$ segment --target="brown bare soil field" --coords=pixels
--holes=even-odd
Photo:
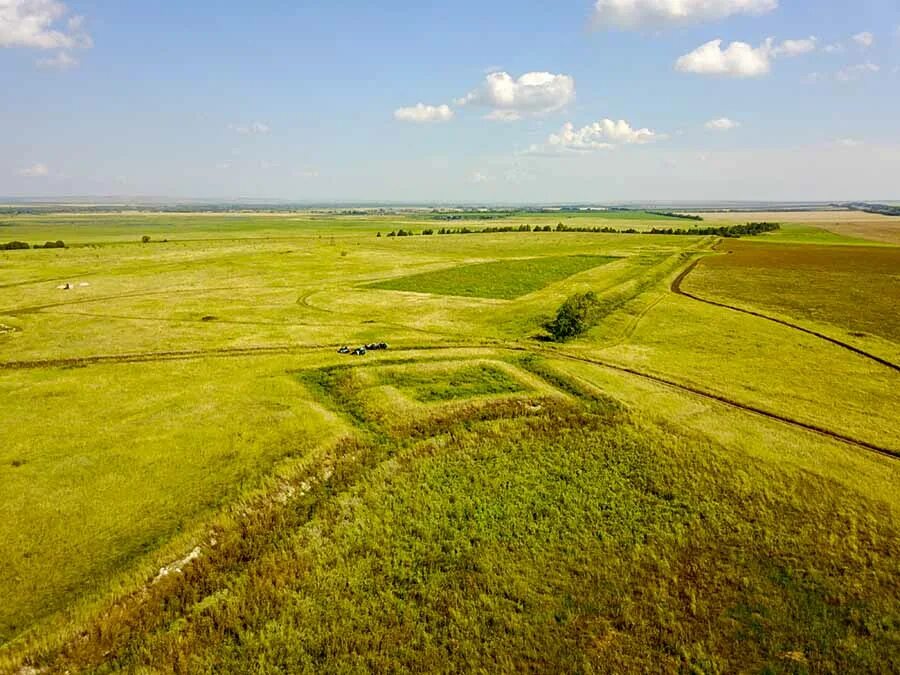
[[[896,311],[900,294],[900,248],[851,246],[773,245],[736,240],[724,242],[718,249],[725,254],[704,259],[685,281],[685,289],[713,299],[734,301],[806,320],[834,325],[851,334],[865,333],[896,341],[900,339],[900,314]]]
[[[900,218],[871,213],[852,211],[802,211],[800,212],[729,212],[696,214],[711,222],[735,223],[756,222],[771,222],[812,225],[842,236],[859,238],[886,243],[900,244]]]
[[[825,229],[836,234],[849,237],[857,237],[890,244],[900,244],[900,218],[890,218],[885,220],[875,221],[866,221],[840,222],[822,225]]]

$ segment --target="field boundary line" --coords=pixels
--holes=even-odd
[[[666,378],[608,362],[575,355],[559,351],[537,350],[547,356],[552,356],[595,365],[646,379],[665,386],[699,396],[739,410],[803,429],[837,441],[856,446],[895,460],[900,460],[900,451],[895,451],[812,424],[800,421],[729,399],[721,395],[695,388]]]
[[[30,370],[43,368],[64,367],[81,367],[93,365],[160,362],[212,358],[244,357],[312,353],[318,353],[324,350],[334,350],[346,344],[342,342],[330,344],[257,346],[253,347],[225,347],[206,350],[181,350],[146,352],[135,352],[118,355],[92,355],[81,357],[50,359],[41,359],[0,362],[0,371]],[[507,349],[503,344],[491,342],[475,343],[459,343],[395,347],[391,352],[421,352],[462,349]]]
[[[702,259],[693,262],[673,280],[670,288],[673,293],[709,305],[727,309],[770,321],[775,323],[807,334],[823,340],[894,370],[896,372],[900,372],[900,366],[880,357],[865,351],[859,348],[814,330],[807,328],[755,311],[704,298],[684,290],[681,285],[687,277],[698,265]]]

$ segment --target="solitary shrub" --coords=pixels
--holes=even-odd
[[[151,237],[148,235],[144,235],[141,240],[144,244],[148,243],[151,241]]]
[[[66,248],[65,244],[62,240],[58,240],[54,242],[48,241],[43,245],[36,245],[34,248],[52,249],[57,248]]]
[[[586,293],[579,293],[568,298],[558,310],[556,318],[545,326],[556,341],[562,341],[578,335],[586,331],[592,326],[598,312],[600,301],[594,293],[590,291]]]

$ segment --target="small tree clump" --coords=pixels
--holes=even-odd
[[[12,241],[4,244],[0,244],[0,250],[25,250],[30,248],[30,245],[28,243],[20,241]]]
[[[555,319],[545,326],[556,341],[563,341],[576,336],[588,330],[593,324],[601,303],[594,292],[590,291],[585,293],[579,293],[568,298],[558,310]]]
[[[141,240],[144,244],[148,243],[151,241],[151,237],[148,235],[144,235]]]

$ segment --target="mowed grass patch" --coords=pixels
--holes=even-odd
[[[579,255],[575,256],[555,256],[525,259],[504,260],[460,266],[377,282],[369,287],[390,290],[469,297],[474,297],[509,300],[517,298],[543,288],[548,285],[584,271],[610,263],[618,258],[610,256]]]
[[[849,333],[865,333],[900,342],[900,315],[897,311],[897,300],[900,296],[900,247],[823,246],[807,245],[768,245],[754,242],[730,241],[719,246],[723,255],[705,258],[684,283],[684,289],[715,300],[751,306],[791,317],[833,325]]]

